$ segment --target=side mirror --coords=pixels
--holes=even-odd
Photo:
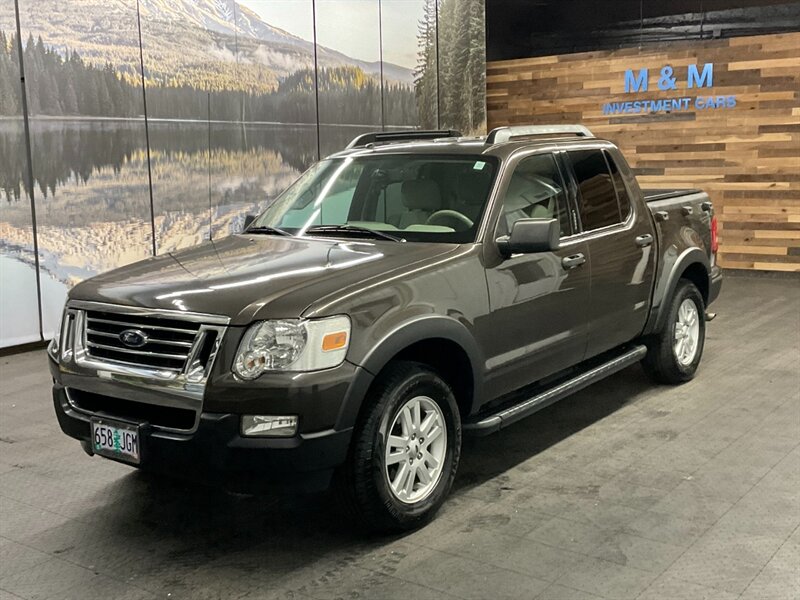
[[[560,226],[557,219],[519,219],[513,225],[510,234],[499,237],[496,242],[501,253],[507,257],[519,253],[528,253],[545,252],[557,250],[560,242]]]
[[[247,229],[253,222],[256,219],[257,215],[251,214],[247,214],[244,220],[243,231],[247,230]]]

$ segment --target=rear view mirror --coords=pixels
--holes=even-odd
[[[520,219],[513,224],[510,234],[498,238],[496,242],[501,253],[505,256],[510,256],[514,254],[518,254],[554,251],[559,248],[560,236],[560,226],[557,219]]]
[[[247,214],[244,220],[243,231],[247,229],[253,222],[256,218],[257,215],[251,214]]]

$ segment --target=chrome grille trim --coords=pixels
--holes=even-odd
[[[197,416],[195,424],[199,423],[206,383],[227,329],[228,317],[159,309],[148,309],[82,301],[68,301],[64,311],[59,352],[56,357],[63,378],[78,388],[137,401],[193,410]],[[141,348],[131,348],[113,343],[118,336],[112,329],[125,329],[129,327],[139,329],[148,334],[148,342]],[[93,317],[92,312],[106,313],[107,324],[90,327],[91,322],[98,322]],[[166,320],[166,326],[162,328],[158,319]],[[158,429],[171,430],[166,427],[153,426]],[[180,327],[180,322],[186,322],[186,328]]]
[[[128,322],[124,321],[107,319],[96,317],[88,316],[87,319],[90,322],[103,323],[117,326],[135,328],[156,329],[166,331],[195,335],[198,331],[194,329],[183,329],[160,325],[151,327],[140,323]],[[105,313],[106,311],[101,311]]]
[[[207,325],[198,321],[203,315],[189,313],[187,319],[181,311],[150,310],[131,307],[120,307],[104,304],[85,302],[69,302],[66,308],[65,319],[67,334],[72,343],[64,346],[64,350],[70,349],[75,361],[84,364],[88,361],[144,371],[155,377],[167,379],[185,375],[189,381],[204,381],[214,356],[208,357],[208,365],[197,363],[197,358],[202,352],[210,334],[216,334],[217,342],[226,328],[215,325]],[[135,328],[147,334],[148,338],[142,348],[131,348],[120,342],[118,336],[125,328]],[[120,331],[104,331],[90,325],[100,323]],[[208,315],[208,321],[229,320],[215,315]],[[171,335],[185,339],[164,339]],[[180,322],[187,322],[187,328],[179,327]],[[219,343],[215,343],[213,348],[214,354]]]
[[[96,359],[179,372],[184,370],[193,348],[200,343],[202,325],[198,323],[190,323],[191,328],[180,328],[181,321],[172,315],[167,321],[163,316],[140,315],[116,318],[116,313],[106,310],[85,309],[82,313],[84,317],[83,339],[87,354]],[[144,343],[139,347],[131,347],[122,342],[120,335],[130,328],[145,334]],[[168,340],[182,344],[177,347],[166,344],[160,345],[162,340],[171,337],[176,339]]]
[[[145,351],[101,344],[93,342],[87,341],[85,345],[89,348],[94,348],[112,351],[122,353],[127,353],[135,355],[169,359],[174,360],[180,360],[185,362],[188,357],[188,354],[174,354],[162,353],[151,351]],[[117,361],[121,363],[125,361]]]
[[[193,343],[189,342],[161,339],[149,338],[152,343],[190,348],[193,348]],[[87,328],[87,334],[114,338],[118,338],[118,335],[114,333],[95,330]],[[93,319],[89,319],[90,322]]]

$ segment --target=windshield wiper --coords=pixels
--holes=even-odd
[[[284,236],[288,236],[292,237],[292,234],[289,232],[278,228],[267,226],[255,226],[257,227],[252,227],[245,230],[244,233],[259,234],[276,234]]]
[[[318,225],[310,227],[306,230],[305,234],[318,233],[345,233],[350,232],[364,234],[374,237],[399,242],[405,242],[405,239],[382,231],[372,229],[365,227],[353,225]]]

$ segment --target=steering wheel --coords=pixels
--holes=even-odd
[[[425,224],[432,225],[442,224],[435,221],[449,221],[451,222],[456,221],[462,225],[466,225],[467,230],[474,225],[473,221],[463,214],[457,211],[448,209],[439,210],[430,215]]]

